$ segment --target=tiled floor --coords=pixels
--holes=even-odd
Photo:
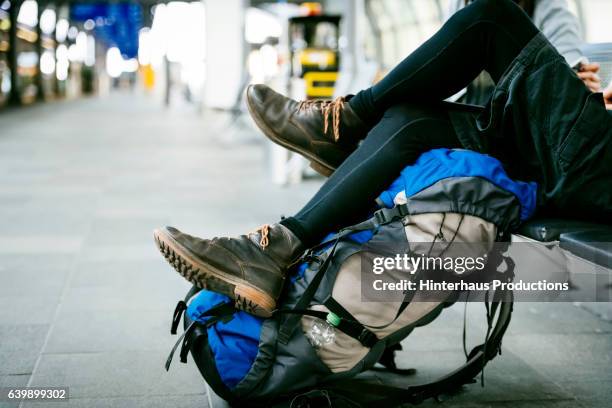
[[[70,386],[70,400],[68,404],[48,403],[43,406],[100,407],[206,407],[203,382],[195,366],[176,363],[167,374],[162,365],[175,339],[169,335],[169,319],[176,300],[190,286],[175,274],[156,251],[151,234],[154,227],[170,224],[200,236],[241,233],[292,212],[316,190],[318,182],[312,181],[285,188],[270,184],[264,164],[265,150],[253,129],[228,127],[229,119],[219,114],[198,115],[187,109],[164,110],[155,101],[132,95],[115,95],[107,98],[48,104],[16,111],[0,112],[0,358],[0,386]],[[612,398],[612,324],[609,304],[585,309],[569,304],[518,304],[502,354],[485,371],[486,388],[474,384],[446,402],[447,407],[605,407]],[[454,307],[429,326],[416,331],[405,342],[400,363],[419,368],[413,383],[446,372],[461,361],[461,307]],[[470,342],[477,343],[483,319],[470,319]],[[484,316],[482,305],[473,304],[471,316]]]
[[[229,119],[218,114],[199,115],[190,109],[163,109],[153,100],[127,95],[116,95],[109,98],[50,104],[0,113],[0,271],[0,386],[70,386],[70,407],[201,407],[207,405],[202,380],[194,365],[175,364],[167,374],[162,366],[175,340],[169,333],[169,321],[176,301],[190,286],[167,265],[153,244],[152,231],[157,226],[174,225],[200,236],[242,233],[297,209],[316,189],[319,182],[309,182],[284,188],[270,184],[266,170],[262,140],[249,127],[227,128]]]

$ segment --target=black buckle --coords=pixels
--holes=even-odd
[[[378,210],[374,213],[374,217],[376,221],[377,224],[382,225],[386,223],[386,216],[384,212],[384,211],[388,209],[383,208],[383,209]]]
[[[363,329],[361,333],[359,335],[357,339],[361,344],[369,348],[373,347],[378,341],[378,339],[375,334],[367,329]]]
[[[409,215],[408,206],[405,204],[401,204],[396,207],[399,215],[402,218],[408,215]]]
[[[383,225],[388,223],[396,219],[405,217],[405,216],[409,215],[408,207],[405,203],[394,207],[390,209],[386,208],[379,209],[374,213],[374,217],[378,225]]]

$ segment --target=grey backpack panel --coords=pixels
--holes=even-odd
[[[453,177],[443,179],[429,187],[405,199],[411,214],[430,213],[444,213],[448,212],[474,215],[490,222],[498,226],[500,230],[508,230],[518,227],[520,220],[520,204],[516,196],[504,189],[490,182],[478,177]],[[396,204],[402,204],[401,201],[396,200]]]

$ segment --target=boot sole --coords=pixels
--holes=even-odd
[[[226,273],[202,261],[188,249],[175,240],[171,235],[162,229],[155,229],[154,234],[154,239],[161,253],[170,265],[183,277],[198,287],[228,296],[234,300],[236,308],[260,317],[270,317],[276,306],[276,301],[271,296],[244,280]]]
[[[310,160],[310,167],[323,176],[328,177],[335,171],[335,169],[319,159],[319,158],[308,151],[285,140],[281,137],[265,123],[265,122],[259,115],[251,104],[250,100],[247,93],[246,101],[248,110],[251,116],[264,135],[273,142],[287,149],[303,156]]]

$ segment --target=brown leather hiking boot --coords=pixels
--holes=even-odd
[[[301,242],[290,230],[280,224],[263,225],[255,232],[235,238],[224,238],[202,239],[183,233],[172,227],[154,230],[154,238],[161,252],[169,263],[186,279],[199,287],[226,295],[234,299],[236,307],[249,313],[268,318],[276,307],[276,302],[283,289],[286,272],[290,265],[304,252]]]
[[[299,102],[277,93],[265,85],[258,84],[249,86],[247,90],[247,104],[250,113],[255,122],[268,138],[274,142],[311,160],[311,167],[318,172],[326,176],[330,175],[352,152],[356,148],[359,141],[364,138],[369,130],[363,121],[354,112],[345,98],[340,97],[332,101],[312,100]]]

